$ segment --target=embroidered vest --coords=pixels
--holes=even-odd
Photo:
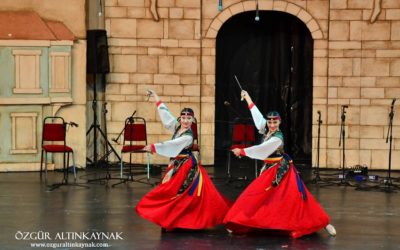
[[[279,138],[282,142],[282,143],[275,152],[271,154],[268,158],[281,157],[284,153],[284,142],[283,133],[280,131],[275,131],[275,132],[269,135],[265,134],[263,138],[263,140],[264,142],[274,137],[275,137]]]
[[[190,152],[194,142],[193,136],[193,132],[192,132],[191,128],[190,128],[183,133],[179,135],[178,134],[179,128],[180,130],[180,124],[176,129],[172,137],[172,139],[175,139],[185,135],[187,135],[191,136],[192,140],[190,145],[184,148],[180,153],[180,154],[184,154]]]

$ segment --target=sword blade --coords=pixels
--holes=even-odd
[[[236,81],[240,89],[243,90],[239,81],[236,75],[234,75]]]

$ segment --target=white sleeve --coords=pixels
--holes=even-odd
[[[278,149],[278,147],[282,144],[282,140],[276,137],[274,137],[258,145],[250,147],[244,149],[245,155],[249,157],[254,159],[263,160],[265,159]]]
[[[177,120],[170,112],[165,104],[161,102],[157,107],[159,114],[161,120],[165,128],[172,132],[172,133],[175,132],[175,129],[178,121]]]
[[[252,116],[254,122],[256,127],[259,131],[260,134],[264,134],[265,133],[266,125],[266,120],[261,113],[257,107],[253,103],[254,107],[253,105],[250,109]]]
[[[189,135],[184,135],[178,138],[166,141],[159,143],[152,144],[152,148],[154,152],[160,155],[168,157],[176,157],[184,148],[190,146],[193,140],[193,137]]]

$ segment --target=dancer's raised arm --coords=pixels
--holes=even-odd
[[[253,102],[247,91],[243,90],[242,89],[241,96],[241,97],[245,99],[247,103],[249,108],[252,115],[253,120],[257,129],[258,129],[260,134],[264,134],[265,133],[266,125],[266,120],[261,113],[257,107]]]
[[[161,100],[154,90],[147,90],[149,95],[154,97],[157,107],[160,118],[165,128],[172,132],[172,133],[175,132],[176,127],[178,123],[177,119],[171,114],[167,107]]]

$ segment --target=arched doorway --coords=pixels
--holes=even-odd
[[[277,110],[281,114],[283,122],[281,128],[285,137],[285,149],[295,160],[299,164],[305,164],[311,166],[312,138],[312,88],[313,66],[313,39],[305,24],[296,17],[286,13],[273,11],[259,11],[260,21],[255,21],[255,11],[249,11],[233,16],[223,24],[217,35],[216,44],[216,97],[215,104],[216,108],[215,121],[215,166],[225,165],[227,155],[226,150],[230,145],[231,131],[228,127],[237,116],[246,117],[252,117],[245,103],[240,101],[240,90],[234,79],[234,74],[238,77],[244,89],[248,91],[253,100],[263,114],[271,110]],[[224,102],[229,102],[231,107],[225,106]]]

